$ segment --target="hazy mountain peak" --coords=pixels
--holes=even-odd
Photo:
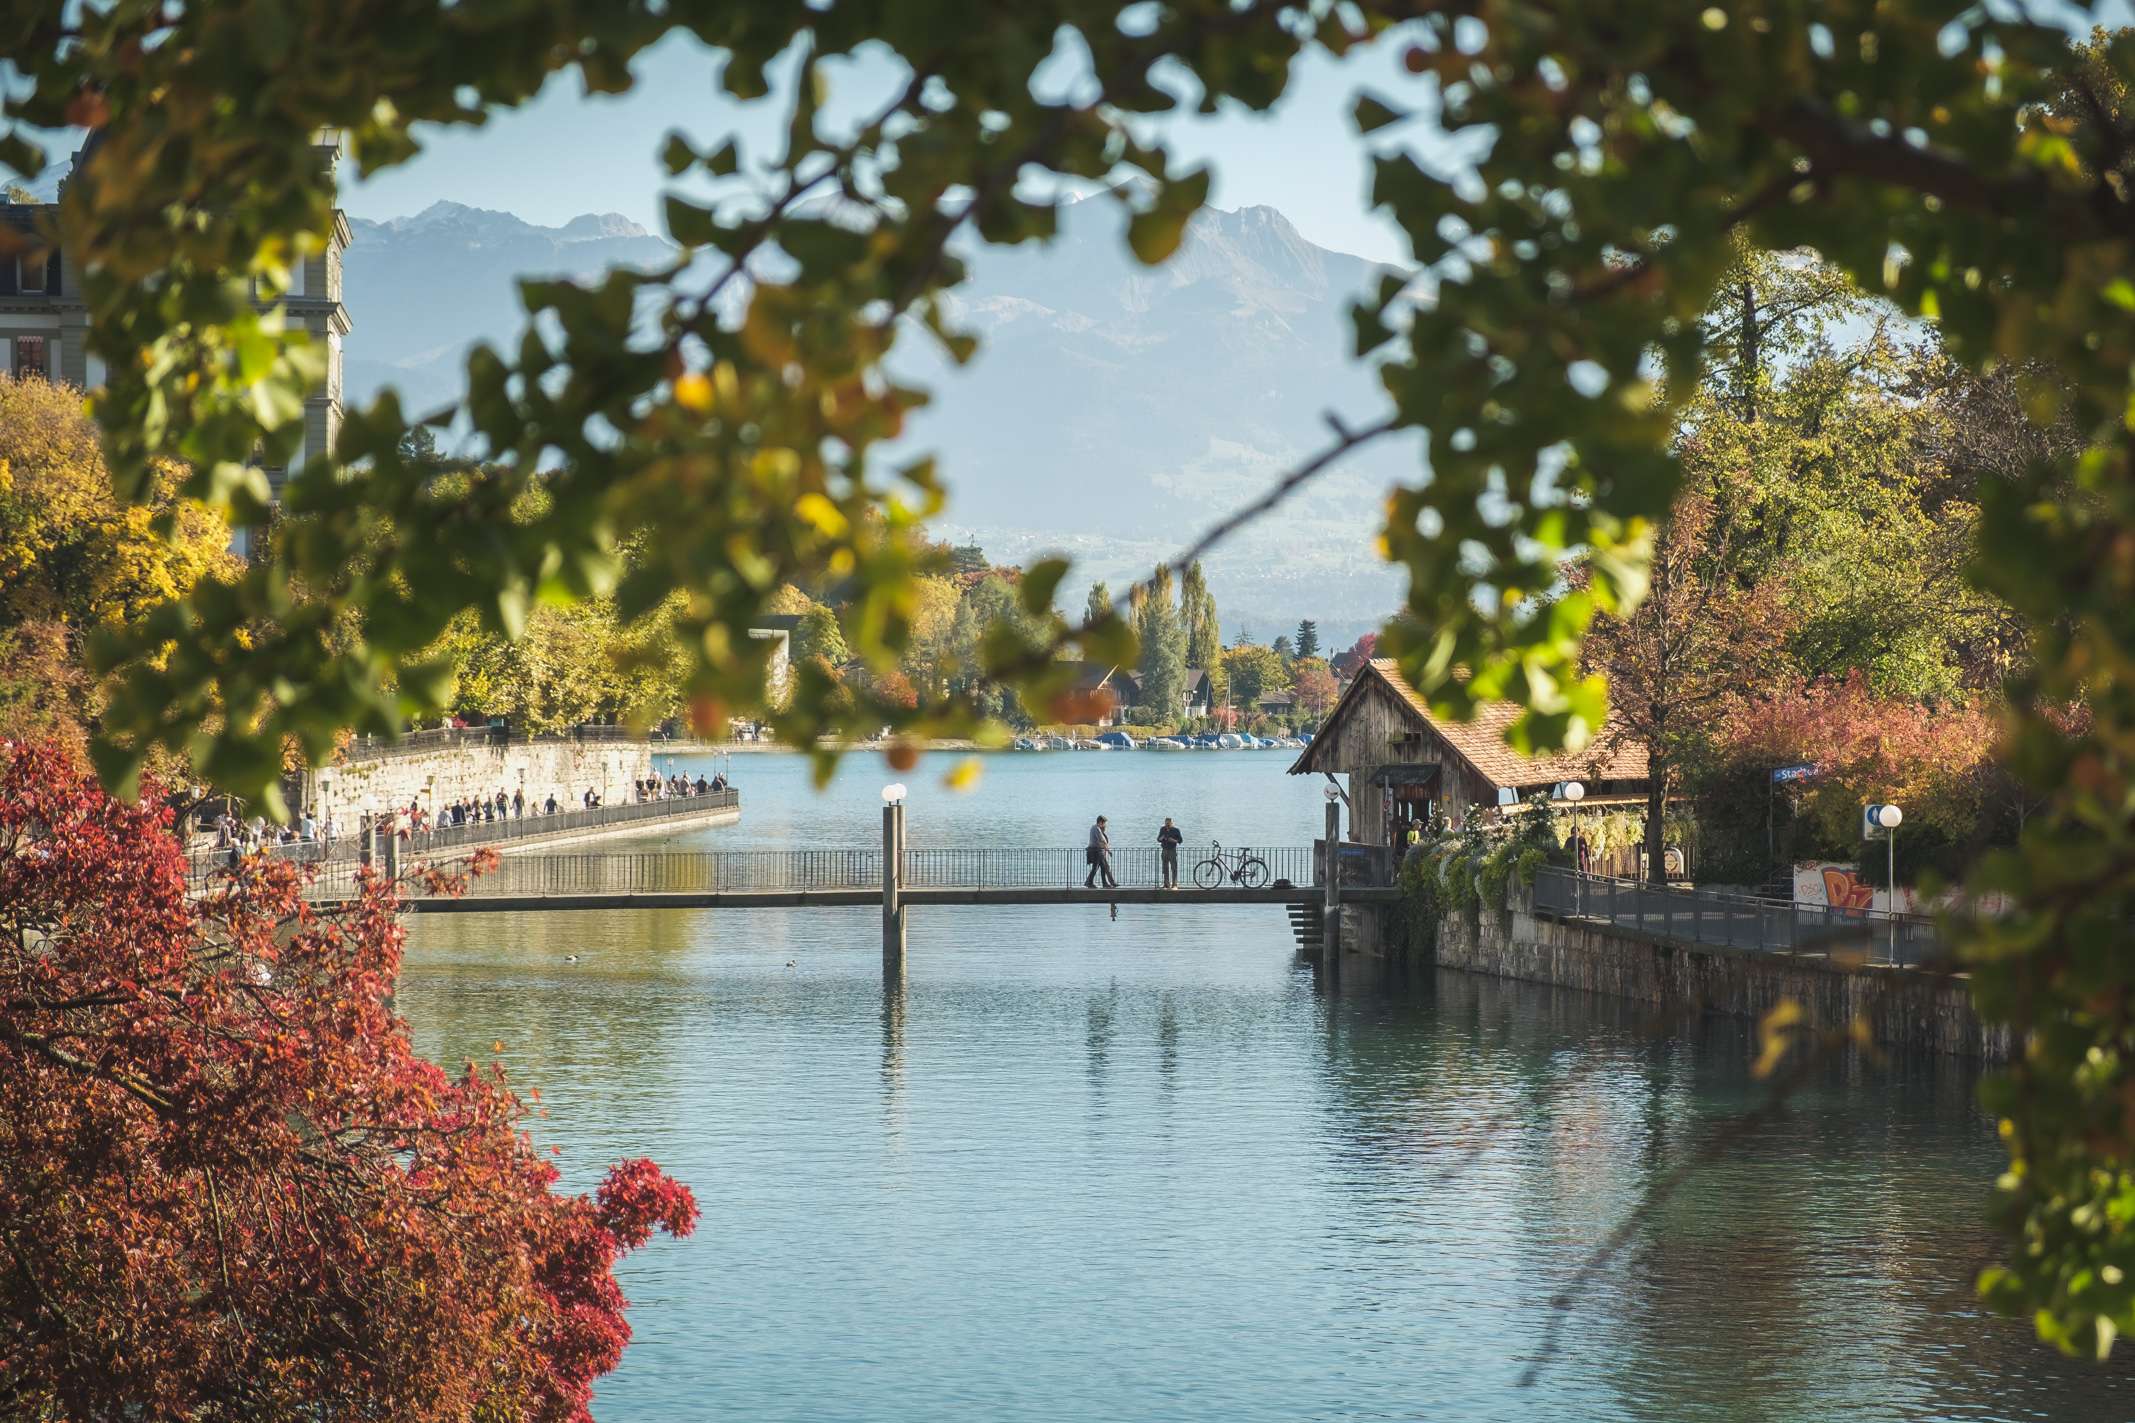
[[[444,228],[510,229],[531,226],[514,215],[499,211],[481,209],[448,200],[437,200],[416,214],[390,219],[379,225],[398,233],[412,233]]]
[[[648,237],[652,235],[648,230],[621,214],[611,212],[599,214],[581,214],[573,218],[556,230],[569,240],[584,240],[619,237],[628,238]]]

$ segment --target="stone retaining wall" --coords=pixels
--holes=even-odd
[[[460,745],[381,756],[305,772],[302,790],[304,804],[320,819],[331,813],[342,834],[351,834],[363,811],[405,810],[413,800],[430,812],[465,797],[493,797],[500,789],[508,796],[523,791],[530,806],[538,806],[553,794],[560,809],[578,810],[589,787],[611,805],[632,799],[632,781],[654,775],[652,741],[537,742],[499,745]]]
[[[1802,1004],[1812,1028],[1839,1027],[1865,1015],[1877,1043],[1994,1061],[2007,1060],[2013,1048],[2010,1030],[1979,1020],[1964,976],[1921,970],[1839,964],[1826,959],[1689,944],[1638,930],[1535,913],[1531,893],[1514,889],[1507,909],[1451,913],[1439,921],[1435,958],[1439,966],[1581,990],[1656,1005],[1677,1005],[1759,1019],[1785,998]]]

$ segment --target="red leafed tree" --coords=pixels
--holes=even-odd
[[[1994,760],[1999,737],[1998,716],[1985,706],[1930,706],[1908,699],[1877,696],[1858,670],[1842,679],[1783,684],[1760,696],[1732,699],[1715,719],[1712,737],[1726,760],[1766,768],[1796,762],[1814,763],[1818,774],[1800,792],[1803,811],[1827,846],[1857,840],[1861,805],[1891,799],[1904,807],[1908,830],[1931,827],[1959,841],[1978,829],[1990,794],[2008,794]]]
[[[1367,632],[1358,638],[1350,648],[1335,655],[1330,664],[1331,670],[1336,677],[1349,677],[1376,655],[1377,637],[1376,632]]]
[[[614,1367],[630,1334],[613,1266],[658,1229],[686,1236],[698,1215],[691,1193],[644,1160],[621,1163],[590,1198],[556,1192],[557,1173],[520,1130],[525,1109],[495,1067],[452,1076],[416,1055],[389,999],[403,944],[391,886],[371,881],[354,908],[327,917],[305,908],[295,868],[252,862],[202,900],[188,899],[183,860],[160,809],[111,801],[55,747],[0,744],[0,1418],[215,1420],[246,1418],[585,1419],[593,1380]]]
[[[1293,690],[1299,705],[1313,715],[1322,715],[1333,706],[1338,697],[1339,689],[1333,676],[1326,665],[1315,659],[1300,662],[1294,674]]]
[[[917,692],[908,677],[902,671],[892,670],[878,676],[873,682],[873,694],[878,703],[885,707],[904,710],[915,709],[918,704]]]

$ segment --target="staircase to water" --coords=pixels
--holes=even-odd
[[[1286,908],[1291,926],[1301,954],[1316,958],[1323,952],[1325,941],[1325,926],[1323,906],[1317,902],[1288,904]]]

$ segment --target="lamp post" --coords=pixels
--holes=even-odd
[[[1896,832],[1903,819],[1902,809],[1895,804],[1883,803],[1870,806],[1868,810],[1868,820],[1885,834],[1887,850],[1887,885],[1889,897],[1889,956],[1891,964],[1896,965],[1897,907],[1895,876],[1895,844]]]
[[[1578,820],[1578,808],[1586,792],[1582,782],[1575,780],[1562,784],[1561,797],[1571,805],[1573,854],[1575,874],[1575,916],[1583,912],[1583,882],[1587,872],[1587,857],[1584,844],[1579,835]]]

